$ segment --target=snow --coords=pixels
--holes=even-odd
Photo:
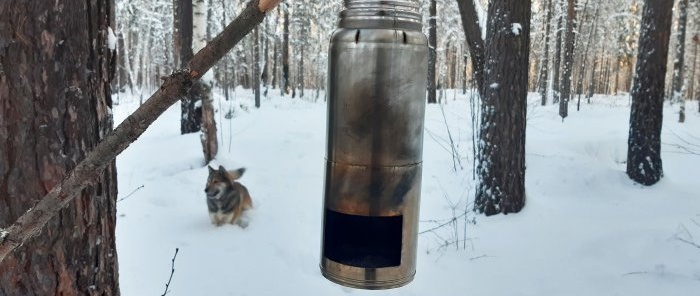
[[[9,232],[6,230],[2,228],[0,228],[0,241],[2,240],[9,235]]]
[[[116,50],[117,42],[117,38],[113,31],[111,27],[108,27],[108,31],[107,38],[108,48],[113,51]]]
[[[203,189],[208,171],[203,162],[198,134],[179,135],[180,104],[173,106],[117,159],[119,199],[132,195],[118,203],[117,242],[121,295],[161,295],[170,274],[171,260],[176,247],[180,249],[168,295],[573,295],[693,295],[700,287],[700,250],[685,241],[700,243],[700,200],[696,174],[700,159],[675,146],[694,147],[685,142],[700,144],[700,118],[695,104],[689,105],[685,124],[676,123],[670,105],[665,107],[662,153],[665,177],[651,188],[632,183],[625,173],[629,112],[628,97],[595,97],[592,105],[583,104],[580,113],[573,110],[563,124],[558,115],[558,106],[538,107],[539,96],[532,94],[528,109],[526,208],[519,214],[486,217],[463,211],[473,200],[471,113],[468,98],[460,94],[444,106],[445,119],[438,105],[427,105],[420,231],[425,231],[459,216],[453,224],[419,235],[416,280],[402,288],[380,292],[348,289],[323,279],[319,271],[325,144],[326,104],[297,98],[263,97],[261,109],[254,109],[252,92],[238,89],[232,102],[215,96],[220,146],[219,155],[211,166],[223,165],[231,170],[244,165],[248,169],[240,181],[250,189],[254,204],[247,229],[229,225],[217,228],[209,222]],[[114,107],[115,123],[119,123],[139,105],[135,96]],[[456,152],[451,149],[446,126],[450,129]],[[224,115],[232,110],[234,118],[225,120]],[[456,157],[462,166],[453,166]]]
[[[521,34],[522,29],[522,25],[519,23],[512,23],[511,28],[512,33],[517,36]]]

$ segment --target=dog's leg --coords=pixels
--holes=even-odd
[[[220,224],[218,223],[217,214],[214,212],[209,212],[209,216],[212,224],[215,225],[219,226]]]
[[[241,217],[236,221],[236,225],[237,225],[244,229],[247,228],[249,223],[248,224],[248,219],[245,218],[245,217]]]

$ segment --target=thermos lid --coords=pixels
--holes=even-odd
[[[353,29],[392,29],[415,30],[421,30],[422,25],[418,2],[414,0],[389,0],[385,1],[357,0],[344,0],[345,8],[340,14],[339,27]]]

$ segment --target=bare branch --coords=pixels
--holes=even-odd
[[[165,290],[163,294],[160,296],[164,296],[169,292],[168,289],[175,271],[174,266],[176,257],[179,251],[179,248],[176,248],[175,253],[172,259],[171,266],[171,273],[168,281],[165,286]]]

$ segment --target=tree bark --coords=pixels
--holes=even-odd
[[[112,129],[110,82],[114,75],[114,52],[108,48],[108,28],[115,28],[112,11],[115,7],[112,0],[82,1],[65,1],[59,6],[49,1],[31,1],[3,0],[0,4],[0,242],[4,237],[2,229],[26,213],[35,213],[40,210],[33,204],[58,184]],[[12,254],[6,253],[8,243],[0,244],[0,295],[119,295],[117,258],[115,249],[116,193],[116,170],[113,158],[103,161],[103,171],[90,174],[91,184],[74,192],[74,198],[65,202],[66,208],[53,212],[61,218],[48,221],[48,229],[34,229],[34,235],[42,234],[40,239],[22,239]],[[14,225],[3,241],[12,242],[17,236]],[[20,224],[24,228],[32,224]]]
[[[549,61],[549,47],[551,28],[551,22],[553,15],[553,0],[549,0],[547,5],[548,9],[547,16],[545,20],[545,36],[543,57],[541,65],[541,69],[539,81],[539,90],[541,97],[541,105],[544,106],[547,104],[547,92],[549,75],[548,71]]]
[[[681,102],[679,114],[679,122],[683,123],[685,119],[685,102],[682,93],[683,89],[684,69],[685,41],[687,21],[687,14],[688,0],[679,0],[679,10],[677,46],[675,54],[672,85],[673,92],[672,93],[672,101],[675,103]]]
[[[253,43],[254,51],[253,63],[254,81],[253,86],[255,106],[256,108],[260,108],[260,87],[261,83],[260,62],[260,58],[259,41],[260,37],[259,28],[255,28],[253,33],[254,37],[254,45]]]
[[[632,180],[644,185],[652,185],[659,181],[663,175],[661,155],[661,137],[663,110],[664,88],[672,15],[673,2],[665,0],[646,0],[644,6],[639,44],[638,57],[636,67],[636,77],[631,94],[632,98],[626,172]]]
[[[565,45],[564,68],[561,85],[561,95],[559,107],[559,114],[562,118],[566,118],[568,115],[568,103],[571,97],[572,77],[574,58],[575,32],[576,23],[575,0],[567,0],[567,19],[566,26]]]
[[[553,80],[552,87],[553,99],[553,103],[556,104],[560,102],[560,77],[561,63],[562,35],[561,33],[563,25],[563,16],[560,14],[557,25],[557,29],[555,45],[555,54],[553,64]],[[555,0],[553,1],[559,1]]]
[[[291,90],[291,87],[289,79],[289,54],[290,56],[289,49],[289,10],[287,6],[289,4],[285,4],[284,14],[283,29],[282,59],[282,85],[283,83],[282,92],[284,94],[289,94]]]
[[[476,191],[475,210],[486,215],[517,213],[525,206],[525,130],[527,103],[530,22],[531,0],[510,1],[506,0],[492,0],[489,9],[484,85],[482,91],[482,109],[477,173],[479,180]]]
[[[481,30],[474,0],[457,0],[457,2],[460,13],[463,28],[469,48],[470,57],[472,62],[473,74],[479,92],[483,89],[485,56],[484,41],[481,34]]]
[[[187,62],[193,57],[193,18],[194,14],[193,5],[193,0],[176,0],[179,1],[177,6],[179,15],[176,16],[179,20],[180,27],[176,29],[178,35],[180,50],[180,55],[181,67],[185,67]],[[197,107],[197,102],[201,100],[201,93],[196,90],[181,99],[181,134],[193,133],[200,131],[202,118],[201,111],[201,107]]]
[[[690,80],[691,82],[691,88],[689,92],[689,98],[693,98],[694,97],[698,100],[699,106],[698,110],[700,113],[700,96],[697,94],[700,94],[695,87],[697,62],[698,56],[698,47],[700,44],[700,37],[697,33],[693,38],[694,50],[694,58],[692,72]]]
[[[4,261],[10,253],[40,233],[49,220],[70,203],[82,190],[98,181],[95,177],[112,163],[115,158],[144,132],[149,125],[169,107],[186,94],[195,81],[199,79],[236,44],[263,20],[266,12],[274,8],[281,0],[252,0],[235,20],[231,22],[224,30],[192,58],[187,69],[177,72],[166,78],[161,88],[113,131],[105,136],[85,157],[73,170],[67,173],[65,178],[59,184],[48,184],[54,187],[32,207],[21,215],[10,227],[3,230],[0,236],[0,262]],[[79,40],[92,40],[87,37]],[[20,194],[12,191],[12,195]],[[57,230],[53,226],[50,230]]]
[[[437,58],[436,54],[437,42],[437,25],[436,16],[437,12],[436,5],[436,0],[430,0],[429,5],[429,15],[428,44],[429,49],[428,64],[428,76],[427,81],[428,103],[437,103],[436,92],[436,62]]]

